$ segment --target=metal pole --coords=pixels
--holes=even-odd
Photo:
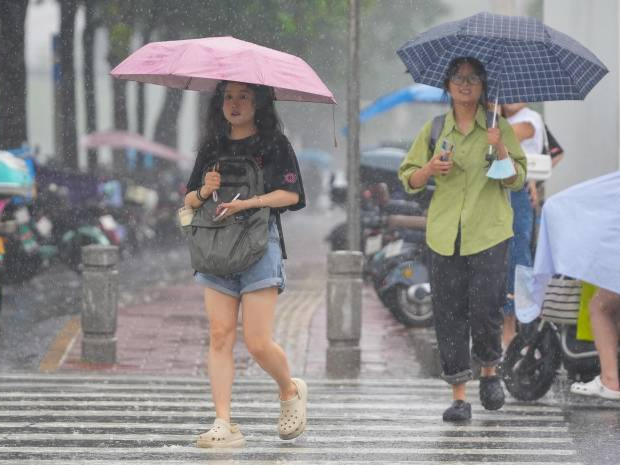
[[[349,50],[348,57],[347,114],[348,131],[347,144],[347,163],[348,195],[347,199],[348,249],[352,251],[361,251],[360,222],[360,206],[361,190],[360,185],[359,120],[360,79],[359,70],[359,38],[360,6],[358,0],[349,0]]]
[[[326,369],[328,377],[355,377],[359,375],[361,363],[361,350],[359,344],[361,333],[362,305],[362,280],[363,256],[360,251],[360,197],[359,158],[359,0],[349,0],[349,64],[347,109],[348,113],[348,139],[347,143],[348,185],[347,219],[348,223],[348,251],[331,252],[328,257],[327,310],[327,334],[329,345],[326,354]]]

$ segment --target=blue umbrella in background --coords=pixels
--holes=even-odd
[[[400,105],[407,103],[449,103],[449,96],[445,94],[443,90],[423,84],[414,84],[381,96],[372,103],[364,108],[360,112],[360,123],[364,123],[370,119],[375,117]],[[345,126],[342,130],[343,134],[347,133],[348,128]]]
[[[424,103],[449,103],[449,97],[444,94],[443,90],[430,86],[422,84],[415,84],[410,86],[394,91],[379,98],[369,105],[364,108],[360,113],[360,122],[362,123],[401,104],[417,102]]]

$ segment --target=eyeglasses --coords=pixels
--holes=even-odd
[[[458,86],[461,86],[467,83],[470,85],[479,85],[482,81],[480,77],[476,74],[472,74],[465,76],[460,75],[456,74],[450,77],[450,82]]]

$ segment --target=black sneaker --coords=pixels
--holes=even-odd
[[[482,406],[487,410],[498,410],[504,405],[505,397],[503,388],[499,376],[495,375],[496,376],[481,377],[479,381],[479,395]]]
[[[450,422],[459,422],[471,420],[472,415],[471,412],[471,406],[469,403],[462,400],[454,400],[452,404],[449,408],[444,411],[443,416],[443,421]]]

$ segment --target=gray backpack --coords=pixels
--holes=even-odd
[[[237,156],[217,158],[221,180],[217,203],[211,197],[196,211],[190,225],[184,227],[188,241],[192,268],[199,272],[219,276],[223,276],[244,271],[259,260],[265,253],[268,245],[270,208],[266,208],[245,210],[219,221],[215,219],[217,205],[222,202],[230,202],[235,196],[239,195],[238,199],[243,200],[264,194],[263,175],[255,160],[250,157]]]

